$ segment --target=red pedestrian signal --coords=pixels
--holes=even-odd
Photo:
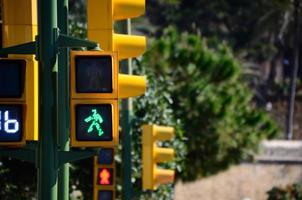
[[[110,169],[104,168],[100,170],[99,173],[99,184],[102,185],[111,185],[112,183],[111,178],[112,180],[112,171],[114,170]]]
[[[95,157],[94,162],[94,181],[93,179],[94,185],[94,200],[111,200],[115,199],[115,169],[114,152],[115,152],[114,148],[101,148],[99,152],[99,155]]]

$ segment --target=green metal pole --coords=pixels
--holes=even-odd
[[[40,90],[40,126],[38,152],[38,200],[57,200],[57,160],[58,162],[56,139],[56,120],[57,112],[55,108],[55,91],[56,86],[57,58],[57,52],[56,45],[57,35],[56,31],[57,25],[57,0],[38,0],[38,52],[40,76],[39,82]]]
[[[69,66],[69,53],[68,55],[69,50],[66,48],[62,48],[59,55],[58,60],[58,105],[58,139],[59,149],[63,151],[69,151],[69,119],[69,102]],[[59,168],[58,177],[58,200],[69,200],[69,162]],[[58,25],[59,29],[62,34],[68,35],[68,0],[58,0]]]
[[[122,199],[127,200],[131,200],[132,193],[131,174],[132,173],[131,168],[131,127],[130,127],[132,111],[132,103],[131,99],[127,99],[122,101],[122,131],[123,129],[122,136]],[[123,73],[131,74],[133,72],[132,71],[131,67],[132,63],[131,59],[128,59],[128,61],[123,61],[121,64],[121,68]],[[131,32],[131,22],[129,18],[127,21],[122,24],[122,31],[130,34]]]

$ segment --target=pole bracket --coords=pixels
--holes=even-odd
[[[73,37],[63,34],[59,34],[58,41],[58,47],[65,48],[76,48],[87,47],[89,49],[97,50],[101,50],[98,43],[96,42],[91,41],[87,40],[79,39],[75,37]]]
[[[36,144],[32,145],[27,145],[26,148],[18,149],[10,149],[4,148],[4,147],[0,149],[0,156],[5,156],[10,157],[21,160],[29,162],[34,164],[37,165],[37,157]]]
[[[18,45],[8,47],[0,49],[0,55],[3,56],[7,56],[9,54],[36,54],[37,50],[36,48],[37,46],[35,41],[31,42],[30,42]]]

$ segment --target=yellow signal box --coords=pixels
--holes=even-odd
[[[163,163],[172,160],[174,157],[174,149],[170,148],[166,148],[158,147],[157,144],[158,141],[164,141],[171,140],[174,135],[174,128],[154,125],[143,125],[142,128],[143,132],[142,139],[142,156],[143,168],[142,166],[143,172],[143,189],[148,190],[154,190],[161,184],[173,183],[175,174],[174,170],[162,169],[158,167],[158,163]]]
[[[96,78],[99,82],[104,82],[108,83],[112,80],[112,90],[104,94],[100,91],[84,92],[87,94],[79,94],[78,90],[75,93],[76,87],[72,86],[72,95],[76,94],[73,99],[83,98],[85,96],[90,99],[98,97],[103,100],[103,99],[115,101],[117,102],[118,98],[126,98],[140,95],[145,93],[146,87],[146,77],[122,74],[118,74],[118,60],[120,60],[138,56],[144,52],[146,47],[146,38],[143,36],[137,36],[118,34],[114,33],[114,20],[121,20],[133,17],[137,17],[143,14],[145,9],[145,0],[87,0],[87,9],[88,39],[99,43],[102,50],[104,50],[104,54],[109,54],[113,55],[116,51],[114,58],[115,63],[111,74],[107,73],[102,79]],[[107,147],[111,145],[118,145],[118,133],[114,133],[113,142],[101,142],[97,143],[89,142],[92,146],[99,144],[98,147]],[[111,129],[118,131],[118,115],[113,116],[113,126],[117,126]],[[71,145],[81,146],[75,137],[71,135]],[[77,132],[75,125],[79,126],[77,121],[74,118],[74,122],[71,123],[72,127],[72,132]],[[72,115],[77,115],[77,111],[73,110],[76,106],[72,103],[71,111]],[[78,79],[76,75],[72,75],[71,80],[74,76]],[[91,78],[90,81],[94,81]],[[113,110],[119,110],[117,108]],[[87,83],[89,82],[87,78]]]
[[[88,39],[99,42],[102,49],[106,51],[114,51],[118,52],[120,60],[138,56],[142,54],[145,50],[146,46],[146,38],[143,36],[139,36],[119,34],[114,33],[114,20],[121,20],[129,18],[137,17],[145,13],[145,0],[87,0],[87,9]]]
[[[26,140],[38,140],[38,64],[33,55],[9,55],[8,59],[0,59],[0,70],[3,76],[6,74],[8,78],[6,79],[2,77],[0,81],[1,82],[0,97],[0,115],[0,145],[24,145]],[[2,30],[3,35],[2,46],[7,47],[29,42],[34,41],[37,33],[37,2],[34,0],[2,0],[2,17],[3,21]],[[5,118],[8,124],[6,128],[10,131],[20,129],[20,132],[10,133],[9,137],[13,137],[7,140],[5,131]],[[6,110],[8,113],[8,118],[5,117]],[[14,105],[19,108],[13,108]],[[21,136],[21,139],[15,139]],[[16,77],[20,78],[18,81]]]
[[[70,59],[71,67],[70,71],[71,104],[71,146],[76,147],[112,147],[117,145],[119,136],[118,132],[119,126],[119,117],[118,98],[126,98],[143,94],[146,89],[146,78],[143,76],[138,76],[118,74],[119,69],[118,65],[119,63],[117,53],[113,52],[97,51],[71,51]]]
[[[138,56],[144,53],[146,46],[146,38],[142,36],[119,34],[114,33],[114,21],[119,20],[123,20],[129,18],[138,17],[145,13],[145,0],[87,0],[87,10],[88,38],[99,43],[101,48],[105,51],[118,53],[118,59],[120,60]],[[142,95],[146,89],[146,76],[138,76],[122,74],[118,74],[118,98],[125,98]]]
[[[139,96],[145,93],[147,85],[147,81],[146,76],[129,75],[125,74],[119,74],[118,77],[118,97],[122,99],[123,98],[127,98],[132,97]]]
[[[99,150],[99,155],[95,157],[94,162],[94,176],[93,183],[94,189],[93,196],[94,200],[111,200],[115,199],[116,172],[115,171],[114,150],[114,148],[103,148]]]
[[[70,56],[71,60],[71,75],[70,79],[71,91],[71,146],[78,147],[111,147],[117,145],[119,136],[118,131],[119,114],[118,110],[118,63],[117,54],[112,52],[92,51],[72,51]]]

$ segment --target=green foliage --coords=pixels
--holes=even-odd
[[[93,167],[93,156],[92,158],[84,159],[76,162],[70,163],[70,182],[69,187],[70,193],[74,190],[78,190],[82,191],[85,200],[88,199],[93,199],[93,172],[94,174]]]
[[[268,193],[268,200],[298,200],[302,199],[302,186],[300,182],[299,184],[295,183],[297,184],[288,185],[287,187],[283,188],[277,187],[273,187],[270,191],[266,192]]]
[[[252,100],[253,94],[247,86],[242,76],[239,63],[237,63],[227,45],[219,43],[209,43],[208,45],[206,40],[197,35],[185,34],[187,33],[180,34],[174,29],[169,28],[165,31],[164,35],[152,44],[140,63],[141,67],[150,69],[156,77],[163,77],[164,89],[170,96],[171,112],[177,120],[182,122],[184,131],[184,135],[187,139],[186,144],[188,151],[185,161],[185,169],[180,175],[185,180],[193,180],[201,176],[205,176],[213,174],[228,167],[229,165],[237,163],[243,159],[249,158],[261,139],[274,137],[277,133],[278,129],[276,125],[265,112],[261,111],[253,106]]]
[[[79,38],[86,39],[87,37],[87,29],[86,24],[74,21],[70,21],[69,25],[69,29],[71,34],[71,36]]]
[[[167,126],[171,126],[175,128],[175,138],[170,142],[165,142],[160,145],[172,147],[176,150],[176,155],[174,161],[161,166],[166,168],[175,169],[177,173],[181,173],[184,165],[184,160],[186,153],[185,139],[183,136],[183,128],[181,127],[180,120],[176,120],[174,117],[172,107],[172,99],[170,93],[166,89],[167,85],[173,86],[171,82],[167,82],[165,76],[158,76],[148,69],[143,67],[137,62],[137,66],[134,66],[135,73],[147,75],[148,77],[148,90],[144,96],[134,100],[134,112],[132,124],[132,177],[135,199],[160,200],[173,199],[173,185],[162,185],[155,191],[142,191],[142,163],[141,152],[142,148],[141,143],[141,125],[148,123]],[[71,165],[71,186],[83,191],[85,199],[91,199],[92,183],[92,161],[87,159],[86,160],[80,161]],[[71,35],[77,37],[82,38],[86,38],[86,30],[84,24],[76,22],[70,22]],[[115,155],[115,160],[117,164],[117,185],[118,194],[120,197],[121,187],[121,176],[120,171],[122,166],[121,151],[122,147],[120,146],[117,155]]]
[[[253,95],[243,80],[239,64],[235,61],[229,48],[224,44],[220,44],[214,41],[207,41],[196,35],[180,34],[174,29],[167,29],[163,37],[153,41],[144,57],[136,62],[135,73],[148,75],[148,90],[144,97],[137,98],[134,102],[134,117],[132,129],[132,143],[133,185],[137,199],[173,199],[173,185],[161,185],[158,190],[150,192],[141,190],[141,125],[145,123],[151,123],[176,127],[177,138],[171,143],[177,152],[176,162],[172,162],[165,166],[177,170],[177,177],[186,180],[191,180],[203,175],[209,175],[224,169],[230,165],[238,162],[249,157],[256,148],[260,140],[269,137],[273,137],[277,132],[277,127],[264,112],[256,109],[252,104]]]
[[[0,185],[1,188],[0,193],[0,200],[13,200],[17,199],[20,200],[24,200],[36,198],[36,183],[37,177],[35,165],[14,159],[8,158],[1,158],[0,167],[0,180],[1,178]]]

